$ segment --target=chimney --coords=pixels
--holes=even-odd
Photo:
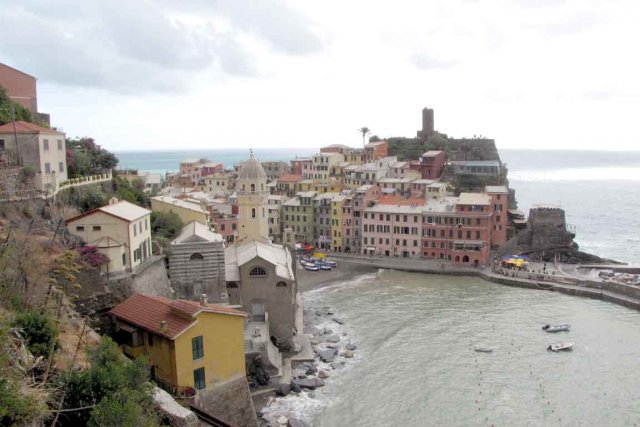
[[[207,305],[207,294],[201,294],[200,300],[200,304],[202,307],[206,307]]]
[[[165,320],[161,320],[163,321],[160,321],[160,327],[159,331],[163,333],[166,333],[168,330],[168,325],[166,321]]]

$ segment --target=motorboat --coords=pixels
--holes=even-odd
[[[331,267],[332,268],[337,268],[337,263],[333,261],[325,260],[324,259],[324,263]]]
[[[474,349],[475,352],[489,353],[493,352],[494,348],[490,347],[482,346],[475,346]]]
[[[309,264],[305,264],[307,265],[304,265],[304,269],[308,271],[319,271],[320,269],[320,268],[314,265]]]
[[[321,270],[328,270],[330,271],[332,269],[331,266],[328,265],[323,263],[318,266]]]
[[[549,345],[547,349],[547,351],[553,351],[555,352],[572,350],[572,349],[575,344],[572,342],[560,342],[558,343],[554,343]]]
[[[544,326],[541,328],[547,332],[552,332],[569,331],[571,326],[570,324],[552,325],[548,324]]]

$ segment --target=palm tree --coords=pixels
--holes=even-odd
[[[369,128],[367,127],[363,127],[357,130],[362,134],[363,144],[363,149],[366,144],[365,141],[366,135],[370,133],[371,132]]]

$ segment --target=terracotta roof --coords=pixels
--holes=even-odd
[[[173,340],[197,322],[197,317],[200,312],[208,312],[241,316],[245,316],[244,313],[228,307],[212,304],[202,307],[198,301],[172,300],[164,297],[142,294],[136,294],[114,308],[109,312],[118,318],[146,330]],[[160,326],[162,321],[167,322],[167,328],[162,332]]]
[[[59,132],[53,129],[46,128],[30,123],[22,121],[15,121],[15,133],[53,133],[62,134],[62,132]],[[13,121],[0,126],[0,133],[14,133]]]
[[[277,178],[277,182],[281,183],[290,182],[297,182],[301,180],[302,176],[293,174],[289,174],[287,175],[282,175],[281,177]]]

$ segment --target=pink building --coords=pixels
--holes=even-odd
[[[412,161],[410,165],[411,169],[420,171],[422,179],[431,179],[435,180],[439,178],[443,171],[446,160],[445,152],[441,151],[427,151],[422,155],[418,161]]]
[[[305,171],[308,175],[312,171],[313,163],[312,159],[308,158],[298,158],[290,160],[291,166],[291,175],[304,175]]]
[[[230,243],[234,242],[238,235],[238,219],[237,215],[227,215],[223,216],[220,216],[213,219],[212,222],[214,224],[216,232],[220,234],[223,238],[225,242]]]
[[[493,213],[492,222],[492,233],[491,244],[492,248],[506,243],[507,239],[508,216],[509,196],[507,186],[485,186],[485,193],[491,196],[491,205]]]
[[[344,252],[351,253],[363,253],[363,241],[362,237],[364,210],[378,200],[381,194],[378,185],[365,185],[360,187],[351,194],[347,195],[344,201],[342,221],[343,222],[342,239]]]
[[[420,257],[421,249],[422,205],[410,205],[379,204],[365,209],[363,220],[363,253],[398,257]]]

